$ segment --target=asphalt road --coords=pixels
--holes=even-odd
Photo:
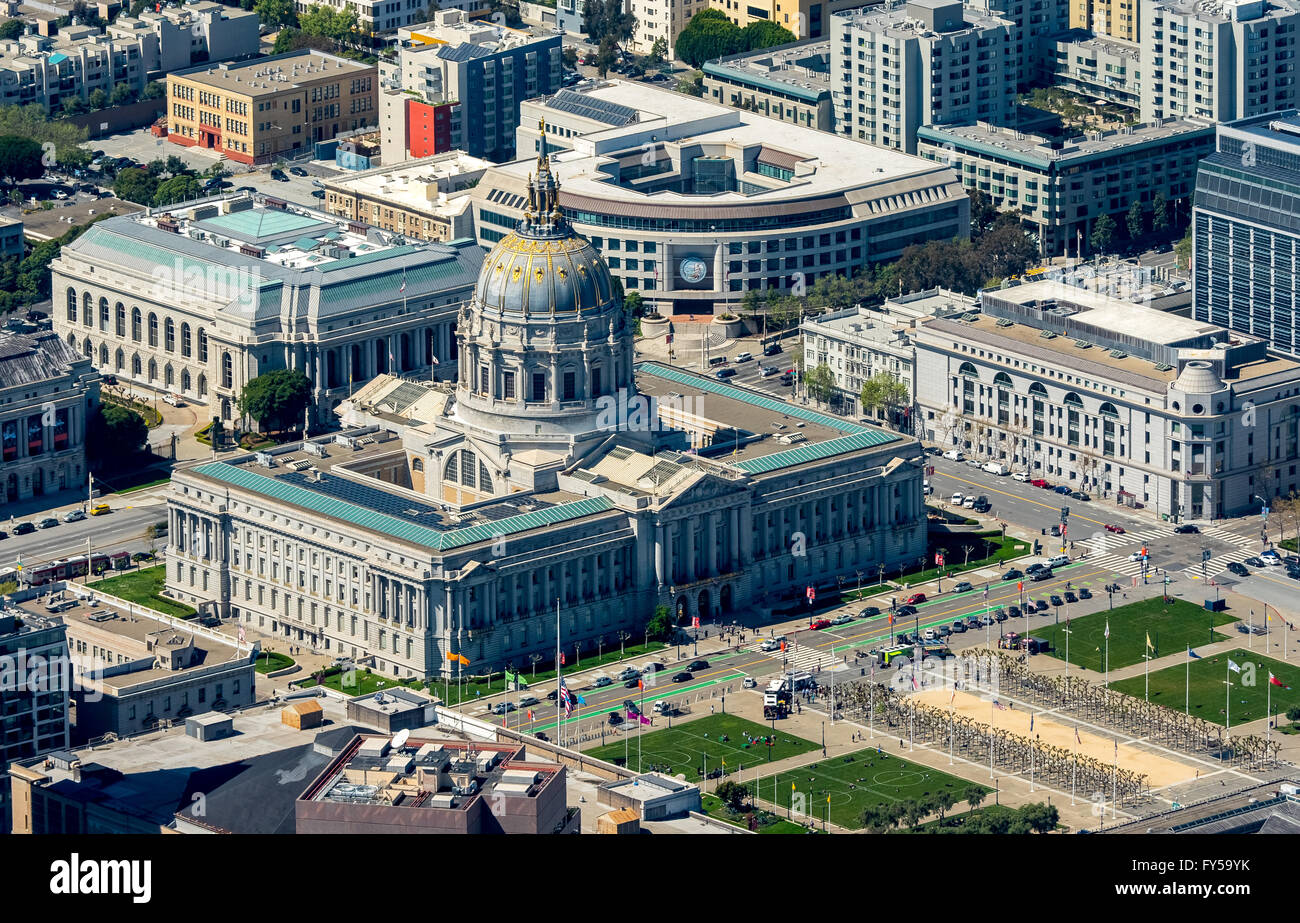
[[[20,558],[26,568],[39,563],[86,553],[88,537],[93,551],[147,550],[148,544],[144,539],[144,533],[148,526],[167,519],[164,502],[145,499],[129,504],[116,496],[105,499],[113,508],[112,513],[71,523],[62,522],[63,514],[74,507],[68,506],[55,510],[31,514],[28,521],[35,522],[49,515],[60,520],[57,526],[24,535],[14,535],[13,526],[22,519],[15,519],[2,525],[9,537],[0,543],[0,564],[10,566]],[[165,545],[165,538],[158,541],[157,546]]]

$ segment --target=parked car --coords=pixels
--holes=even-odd
[[[846,613],[831,619],[831,626],[837,626],[850,623],[854,620],[854,616]]]
[[[1045,479],[1034,479],[1029,482],[1034,487],[1045,489],[1051,489],[1052,485]]]
[[[911,606],[925,602],[927,597],[924,593],[914,593],[904,599],[904,604]]]
[[[1064,605],[1064,601],[1059,594],[1052,594],[1049,598],[1051,605],[1057,607]]]
[[[1045,611],[1049,608],[1047,602],[1042,599],[1036,600],[1034,605],[1035,611],[1040,612]]]
[[[1087,502],[1091,500],[1090,495],[1081,491],[1073,491],[1068,495],[1074,500]]]
[[[1067,603],[1078,603],[1078,598],[1073,590],[1067,589],[1064,594],[1064,598]]]
[[[1027,473],[1023,472],[1013,472],[1012,479],[1019,482],[1029,482],[1030,479]]]
[[[273,180],[283,182],[288,182],[289,180],[288,176],[281,170],[277,168],[271,171],[270,175]]]
[[[1200,529],[1196,526],[1191,524],[1181,524],[1174,529],[1175,533],[1182,534],[1198,534]]]
[[[612,726],[616,726],[622,723],[624,719],[617,711],[611,711],[608,715],[608,723]]]
[[[85,512],[79,509],[74,509],[66,513],[63,518],[63,521],[69,523],[81,521],[86,519],[86,515]]]
[[[1019,606],[1015,605],[1011,605],[1007,607],[1007,611],[1010,618],[1019,618],[1024,614]]]
[[[956,461],[961,461],[964,455],[958,450],[948,450],[943,453],[943,458]]]
[[[867,618],[877,616],[880,614],[880,608],[873,606],[868,606],[860,610],[858,614],[860,618]]]
[[[1054,488],[1053,489],[1055,493],[1064,495],[1068,495],[1072,493],[1072,488],[1065,485],[1061,485]]]
[[[294,166],[289,168],[289,173],[295,176],[302,177],[307,177],[308,175],[307,171],[301,167],[297,166]]]
[[[1024,573],[1018,569],[1014,568],[1010,568],[1003,574],[1001,579],[1005,581],[1018,580],[1024,576]]]
[[[832,623],[829,619],[823,618],[822,619],[818,619],[810,623],[809,628],[811,630],[821,630],[830,627]]]
[[[960,581],[953,586],[952,592],[959,593],[969,592],[973,589],[973,585],[967,581]]]
[[[613,680],[607,676],[601,676],[592,683],[593,688],[601,688],[609,686],[613,684]]]
[[[951,495],[949,503],[959,506],[963,503],[964,497],[962,493],[958,492],[955,492]]]
[[[38,529],[46,529],[54,527],[58,525],[58,520],[53,517],[44,517],[36,523]]]
[[[938,626],[937,632],[940,637],[948,637],[953,633],[950,627],[946,625]]]
[[[1003,608],[999,607],[993,611],[992,616],[996,622],[1000,622],[1005,621],[1008,617],[1007,613]]]
[[[961,633],[967,631],[967,624],[959,619],[952,622],[951,631],[955,633]]]

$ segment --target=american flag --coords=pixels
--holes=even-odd
[[[405,292],[406,288],[406,275],[405,268],[403,268],[402,279],[400,287],[398,292]]]
[[[560,694],[561,700],[564,706],[566,718],[570,717],[573,709],[572,699],[566,683],[562,678],[560,681]]]
[[[995,709],[1002,710],[1006,710],[1005,706],[1000,703],[996,698],[992,703]]]
[[[238,629],[238,641],[241,643],[245,643],[246,637],[244,626],[240,625]]]

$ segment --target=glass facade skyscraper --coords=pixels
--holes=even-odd
[[[1198,172],[1193,215],[1193,317],[1265,339],[1271,348],[1293,355],[1300,355],[1300,302],[1296,290],[1296,277],[1300,269],[1300,114],[1294,109],[1227,123],[1219,127],[1215,152],[1201,162]]]

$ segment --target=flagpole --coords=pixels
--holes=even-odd
[[[1072,779],[1071,802],[1072,806],[1075,806],[1077,771],[1077,759],[1078,739],[1077,724],[1075,729],[1076,737],[1076,745],[1074,749],[1074,757],[1072,769]]]
[[[1190,676],[1190,658],[1191,660],[1190,643],[1187,646],[1187,656],[1185,682],[1185,714],[1190,715],[1189,698]]]
[[[990,709],[990,780],[995,777],[994,772],[993,751],[994,747],[993,726],[994,715],[993,713],[994,709],[993,702],[991,702]]]
[[[1269,742],[1271,734],[1271,695],[1272,681],[1273,674],[1269,673],[1270,680],[1267,684],[1266,713],[1266,744]]]
[[[560,601],[557,595],[556,602],[556,647],[555,662],[557,678],[556,696],[557,716],[557,726],[560,732],[558,738],[561,746],[565,746],[563,719],[561,710],[563,706],[561,690],[562,682],[560,630]]]

